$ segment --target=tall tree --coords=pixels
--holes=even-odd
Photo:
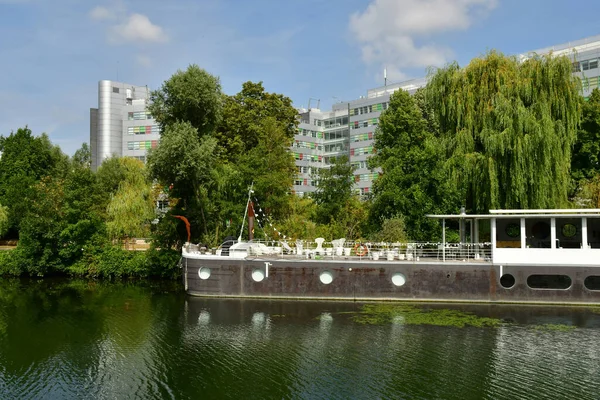
[[[226,96],[224,101],[223,120],[217,131],[216,137],[222,150],[222,157],[228,160],[235,160],[241,155],[257,146],[261,137],[264,133],[265,126],[264,121],[268,119],[277,124],[282,133],[285,140],[292,140],[296,131],[297,123],[297,111],[293,106],[290,98],[280,94],[266,92],[261,82],[255,83],[249,81],[244,83],[240,92],[233,96]]]
[[[430,240],[437,235],[437,222],[426,217],[426,213],[435,213],[448,207],[453,201],[451,188],[447,185],[443,170],[443,148],[439,140],[430,129],[423,112],[412,97],[405,91],[398,91],[391,96],[389,107],[380,117],[375,142],[377,154],[368,161],[371,168],[381,168],[383,174],[373,183],[373,202],[370,212],[370,219],[374,228],[378,229],[382,228],[386,220],[402,218],[408,235],[412,240]]]
[[[431,75],[427,88],[427,95],[437,113],[442,134],[448,139],[448,162],[454,182],[461,189],[463,199],[470,210],[481,212],[496,208],[557,208],[565,205],[570,181],[571,148],[575,140],[581,113],[578,81],[572,76],[571,63],[567,57],[536,56],[524,61],[492,51],[483,57],[473,59],[468,66],[460,69],[456,63],[440,69]]]
[[[294,159],[289,149],[292,141],[275,118],[267,117],[259,123],[262,128],[258,134],[258,141],[254,147],[250,149],[246,155],[240,158],[239,167],[246,184],[254,182],[255,192],[263,205],[267,210],[271,218],[281,218],[289,213],[291,190],[296,169]]]
[[[151,92],[151,102],[148,109],[164,131],[166,127],[180,121],[187,121],[196,129],[199,137],[212,133],[219,124],[222,117],[222,94],[219,79],[198,66],[194,64],[189,66],[185,71],[178,70],[173,76],[163,83],[160,89]]]
[[[76,150],[72,158],[72,163],[81,167],[90,168],[91,164],[91,152],[90,148],[88,144],[84,142],[80,149]]]
[[[0,136],[0,201],[8,207],[10,235],[16,236],[22,219],[29,206],[29,200],[33,193],[31,188],[45,176],[64,176],[68,169],[68,157],[61,152],[59,147],[52,145],[46,134],[35,137],[29,128],[26,127],[13,132],[8,137]]]
[[[107,230],[111,239],[116,239],[121,240],[134,237],[148,237],[150,230],[150,221],[154,219],[155,215],[155,207],[152,194],[151,182],[148,181],[144,165],[141,161],[132,158],[126,157],[120,160],[126,173],[124,180],[120,182],[118,189],[111,199],[107,209],[108,220],[107,221]]]
[[[312,177],[318,180],[315,191],[311,194],[317,206],[316,215],[317,222],[323,224],[328,224],[339,217],[343,209],[353,196],[354,175],[353,174],[355,168],[348,162],[348,156],[345,155],[334,158],[329,168],[322,169]]]
[[[178,122],[167,127],[161,137],[160,145],[149,155],[147,164],[150,176],[166,187],[171,187],[170,196],[179,200],[174,212],[183,212],[193,226],[194,239],[199,239],[198,226],[204,234],[208,234],[210,228],[209,224],[214,224],[207,214],[210,206],[209,195],[216,179],[216,140],[209,136],[204,136],[199,141],[197,130],[188,122]]]
[[[592,91],[587,102],[583,102],[582,109],[582,119],[581,124],[573,150],[571,165],[571,174],[576,187],[582,181],[588,180],[600,173],[600,92],[597,88]]]

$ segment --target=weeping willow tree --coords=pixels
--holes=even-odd
[[[475,58],[463,69],[454,63],[431,74],[426,91],[440,124],[440,131],[447,144],[449,174],[459,189],[468,208],[480,212],[496,208],[552,208],[566,206],[568,192],[571,152],[581,114],[580,82],[571,73],[571,63],[567,57],[538,56],[522,61],[493,51],[481,58]]]
[[[116,240],[125,240],[129,238],[140,237],[149,237],[150,222],[155,216],[151,184],[147,180],[143,163],[132,158],[125,157],[119,159],[124,171],[125,179],[120,182],[117,192],[112,197],[107,208],[107,230],[111,239]]]

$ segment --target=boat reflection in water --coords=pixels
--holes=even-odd
[[[438,309],[448,308],[504,320],[505,324],[497,328],[460,328],[405,325],[403,315],[396,316],[391,323],[380,325],[365,325],[354,322],[353,317],[362,304],[333,302],[240,300],[191,298],[187,299],[190,324],[186,328],[186,345],[191,353],[208,353],[220,360],[218,364],[234,363],[236,368],[249,363],[244,371],[256,378],[242,381],[248,392],[263,384],[279,390],[276,397],[313,398],[501,398],[589,398],[595,391],[595,382],[600,376],[600,351],[595,343],[600,339],[600,316],[593,309],[566,307],[551,308],[536,306],[425,304],[419,307]],[[214,360],[206,364],[195,363],[190,367],[196,371],[214,370]],[[210,312],[210,325],[197,325],[198,316]],[[566,329],[552,330],[545,326],[560,326]]]
[[[280,301],[191,297],[151,282],[47,281],[0,280],[0,399],[127,398],[291,399],[408,398],[480,399],[513,398],[542,399],[549,398],[597,399],[597,383],[600,379],[600,316],[596,308],[449,304],[414,304],[419,308],[459,310],[507,321],[498,328],[462,328],[405,324],[411,320],[408,313],[400,313],[391,321],[376,325],[358,323],[354,318],[364,311],[363,304],[355,302]],[[386,308],[399,306],[388,302]]]

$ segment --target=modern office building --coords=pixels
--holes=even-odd
[[[400,89],[414,93],[417,89],[426,85],[427,79],[421,78],[368,90],[366,97],[333,105],[331,112],[317,109],[299,109],[300,123],[292,150],[296,159],[297,175],[294,185],[294,192],[300,195],[315,191],[317,171],[330,165],[332,156],[348,155],[351,164],[356,167],[355,174],[356,191],[363,195],[369,193],[379,173],[368,169],[367,160],[374,152],[374,139],[380,114],[388,107],[390,95]],[[521,61],[536,55],[543,55],[552,52],[554,56],[566,55],[572,60],[573,74],[581,79],[584,98],[588,97],[594,88],[600,88],[600,35],[517,55]]]
[[[379,171],[368,169],[367,159],[374,153],[374,140],[380,114],[388,107],[390,96],[395,91],[400,89],[405,90],[412,94],[419,88],[426,84],[426,79],[416,79],[408,81],[384,86],[368,90],[367,96],[348,102],[341,102],[334,105],[331,111],[322,111],[318,109],[300,109],[298,133],[292,147],[292,151],[296,160],[297,176],[294,185],[295,194],[302,195],[312,192],[316,189],[316,177],[320,168],[328,168],[331,163],[332,158],[347,155],[351,164],[355,167],[355,190],[363,196],[370,192],[373,183],[379,175]]]
[[[98,82],[98,108],[90,108],[90,146],[92,161],[92,169],[96,170],[103,160],[113,155],[134,157],[145,162],[147,150],[157,146],[159,138],[159,128],[147,110],[149,91],[147,87],[106,80]]]

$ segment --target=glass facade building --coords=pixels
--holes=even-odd
[[[92,158],[92,169],[96,170],[103,160],[114,155],[134,157],[145,162],[147,150],[157,146],[159,138],[159,128],[147,109],[149,90],[146,86],[139,86],[115,81],[103,80],[98,83],[98,108],[90,108],[90,147]]]

